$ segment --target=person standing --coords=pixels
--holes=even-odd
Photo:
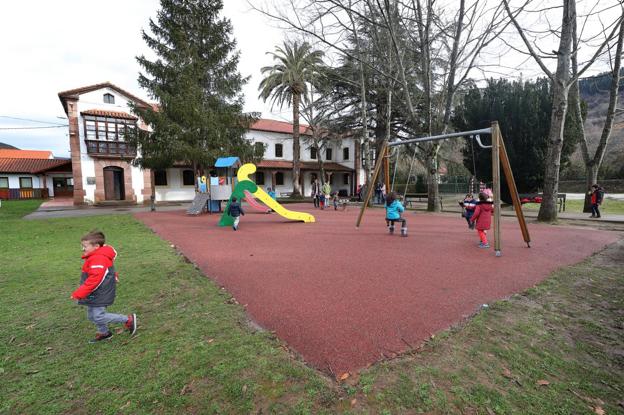
[[[598,184],[593,184],[591,190],[591,207],[592,213],[591,218],[601,218],[599,207],[603,201],[604,195],[604,191]]]
[[[311,195],[313,199],[314,207],[316,208],[320,207],[320,192],[321,194],[320,184],[317,178],[315,178],[312,184],[311,189]]]
[[[330,200],[331,190],[331,186],[329,183],[329,181],[327,181],[323,184],[322,188],[322,192],[324,196],[325,200],[325,206],[327,206]]]

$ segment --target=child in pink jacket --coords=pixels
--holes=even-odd
[[[493,203],[488,201],[488,195],[482,191],[479,195],[479,203],[476,208],[474,213],[470,219],[471,223],[476,224],[476,228],[480,239],[479,248],[489,248],[490,246],[487,240],[487,230],[489,230],[491,226],[491,219],[493,211]]]

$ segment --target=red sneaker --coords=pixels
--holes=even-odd
[[[134,335],[137,329],[137,319],[136,314],[131,314],[129,315],[128,316],[128,320],[125,324],[126,329],[130,332],[130,335]]]

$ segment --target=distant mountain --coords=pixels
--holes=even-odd
[[[609,72],[595,76],[582,79],[579,83],[579,89],[581,94],[581,98],[586,101],[588,110],[587,118],[585,122],[585,132],[589,142],[590,154],[593,154],[600,139],[609,102],[609,91],[611,80],[611,76]],[[616,115],[615,121],[603,164],[611,170],[619,171],[624,165],[624,114],[619,111],[620,115]],[[624,108],[624,86],[620,84],[617,108]],[[579,149],[573,156],[573,160],[582,165],[582,156]],[[624,69],[620,72],[624,75]]]
[[[18,148],[11,145],[0,142],[0,149],[18,149]]]

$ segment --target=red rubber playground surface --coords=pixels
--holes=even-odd
[[[239,231],[216,226],[220,215],[187,216],[184,211],[141,213],[135,215],[163,238],[174,244],[208,276],[229,291],[248,311],[250,318],[265,328],[273,331],[316,368],[338,374],[357,369],[421,343],[433,333],[449,327],[477,310],[481,305],[523,290],[541,281],[557,268],[576,263],[618,239],[615,233],[588,229],[529,224],[532,241],[530,250],[523,241],[515,218],[504,218],[502,225],[502,257],[496,258],[492,249],[479,250],[476,231],[469,231],[459,214],[451,215],[407,212],[409,238],[387,234],[382,209],[368,209],[359,230],[355,226],[358,209],[350,207],[347,211],[315,210],[310,204],[286,205],[291,210],[309,211],[316,216],[316,223],[305,224],[288,221],[275,214],[269,215],[250,211],[242,218]]]

